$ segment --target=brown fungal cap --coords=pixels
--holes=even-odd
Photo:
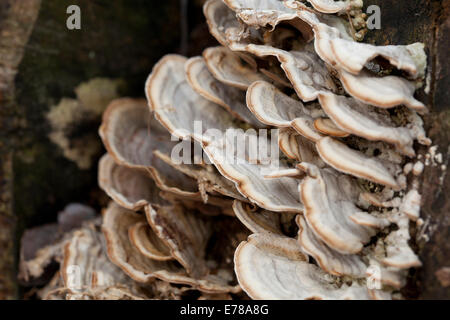
[[[349,254],[342,254],[330,248],[317,237],[312,231],[302,216],[298,215],[296,219],[299,229],[298,240],[302,250],[315,259],[321,268],[323,270],[331,274],[338,276],[348,275],[357,278],[364,278],[367,267],[364,263],[359,255]]]
[[[346,11],[356,4],[361,6],[362,8],[362,1],[360,0],[341,0],[337,1],[331,0],[307,0],[312,4],[313,8],[320,12],[325,13],[337,13]]]
[[[422,144],[430,144],[429,139],[426,138],[424,130],[422,126],[421,120],[413,122],[407,127],[399,127],[394,124],[388,112],[362,103],[354,99],[336,95],[329,93],[323,93],[319,98],[322,108],[338,127],[355,135],[371,140],[385,141],[396,145],[401,152],[409,156],[416,155],[412,146],[415,138]]]
[[[64,247],[64,259],[61,268],[61,276],[63,280],[64,287],[68,288],[70,292],[77,293],[109,287],[121,284],[126,284],[130,283],[130,279],[122,272],[122,270],[110,262],[106,254],[106,249],[100,232],[96,230],[92,226],[75,231],[70,241]],[[96,256],[95,260],[91,261],[91,256]]]
[[[345,137],[349,136],[349,133],[338,128],[333,121],[327,118],[319,118],[314,120],[314,128],[320,132],[320,133],[336,137]]]
[[[130,240],[134,246],[138,249],[141,254],[151,259],[160,261],[173,260],[174,258],[171,254],[169,249],[161,239],[157,236],[155,232],[151,230],[147,222],[139,222],[129,228],[129,236]]]
[[[375,157],[371,157],[350,148],[343,143],[336,140],[330,137],[324,137],[319,140],[316,145],[321,158],[328,164],[337,170],[351,175],[388,186],[396,190],[400,190],[403,186],[401,181],[396,180],[390,167],[384,165],[384,163]]]
[[[204,146],[205,151],[221,173],[222,175],[235,182],[239,191],[246,196],[253,202],[263,208],[274,211],[299,212],[303,211],[303,206],[294,191],[298,185],[298,180],[290,177],[285,177],[277,179],[264,179],[264,172],[269,172],[273,169],[271,163],[263,163],[263,159],[249,159],[249,144],[245,144],[247,149],[238,151],[235,147],[232,154],[226,151],[226,146],[234,142],[226,140],[239,135],[239,133],[233,134],[233,130],[228,130],[226,135],[221,139],[210,143]],[[270,140],[267,139],[267,145],[271,145]],[[254,134],[253,138],[258,138]]]
[[[266,82],[259,81],[252,84],[247,91],[247,105],[261,122],[279,127],[292,127],[303,136],[312,141],[316,141],[323,137],[313,126],[313,119],[320,116],[324,115],[323,111],[316,105],[305,107],[301,102],[290,97],[283,93],[274,86]]]
[[[186,210],[180,206],[154,208],[149,206],[145,207],[147,220],[155,232],[170,250],[172,256],[186,269],[187,273],[195,278],[198,278],[207,274],[208,270],[205,259],[205,250],[211,234],[211,230],[210,221],[197,212]]]
[[[251,205],[235,200],[233,204],[233,209],[237,217],[248,229],[254,233],[258,233],[269,232],[282,235],[284,234],[284,230],[283,223],[281,215],[287,213],[278,213],[269,211],[256,207],[251,207]]]
[[[209,275],[201,279],[196,279],[188,276],[183,267],[175,262],[171,261],[159,261],[151,259],[141,254],[137,248],[131,243],[128,229],[137,223],[146,221],[144,216],[143,216],[119,207],[112,202],[104,214],[102,229],[107,242],[108,255],[112,262],[119,267],[133,279],[138,282],[147,283],[151,282],[155,278],[170,282],[188,285],[205,292],[239,292],[241,287],[229,283],[231,279],[225,279],[215,275]]]
[[[355,98],[365,103],[384,108],[389,108],[403,104],[415,111],[426,114],[427,110],[424,104],[414,98],[415,84],[412,82],[400,77],[392,76],[379,77],[364,71],[356,75],[351,74],[345,71],[341,70],[339,74],[343,86],[348,93]]]
[[[250,65],[242,61],[239,55],[231,51],[225,47],[219,47],[212,47],[204,50],[203,55],[206,65],[214,78],[227,85],[233,87],[243,90],[247,89],[249,85],[258,80],[269,80],[266,76],[256,71],[256,69]]]
[[[262,45],[248,44],[245,48],[246,51],[254,54],[260,57],[272,56],[277,58],[288,79],[289,79],[300,99],[306,102],[315,100],[322,90],[335,92],[336,87],[324,63],[314,52],[306,50],[302,51],[290,51],[290,52],[266,45]]]
[[[153,180],[141,171],[137,169],[127,167],[116,164],[113,159],[109,154],[105,154],[99,161],[98,179],[99,185],[115,202],[125,208],[136,211],[149,204],[157,205],[162,205],[166,202],[159,195],[160,190],[156,186]]]
[[[308,175],[301,184],[300,191],[300,195],[305,208],[304,215],[309,225],[316,235],[331,248],[345,254],[352,254],[360,252],[365,244],[369,242],[371,237],[376,234],[374,227],[383,227],[390,224],[387,220],[377,219],[378,223],[373,227],[360,224],[351,218],[358,213],[361,215],[370,217],[369,213],[363,211],[356,206],[359,196],[359,191],[353,180],[348,176],[340,174],[330,169],[326,169],[320,170],[311,166],[309,170]]]
[[[165,55],[154,67],[146,83],[146,93],[149,104],[151,110],[155,112],[155,116],[170,133],[180,138],[193,138],[202,141],[203,137],[203,132],[195,133],[202,136],[192,136],[195,132],[195,127],[196,121],[202,121],[202,129],[214,128],[223,131],[234,126],[232,117],[225,109],[214,103],[205,99],[193,90],[187,82],[184,67],[187,59],[181,56],[175,55]]]

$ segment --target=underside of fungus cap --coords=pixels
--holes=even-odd
[[[195,278],[202,277],[208,273],[205,257],[205,250],[212,231],[211,225],[211,221],[194,210],[187,210],[181,206],[175,205],[176,206],[155,208],[149,206],[145,207],[147,220],[155,232],[170,250],[171,254],[186,270],[188,274]]]
[[[356,206],[359,196],[359,191],[353,180],[348,176],[340,174],[331,169],[314,169],[312,174],[308,172],[309,176],[304,178],[300,188],[300,196],[305,207],[304,215],[309,225],[319,239],[326,243],[329,247],[343,254],[354,254],[360,252],[365,244],[369,242],[371,237],[376,233],[374,227],[383,227],[390,224],[387,220],[377,219]],[[374,219],[379,223],[371,223],[372,226],[367,226],[354,221],[352,217],[356,215]]]
[[[412,82],[397,76],[388,76],[380,77],[367,71],[363,71],[357,75],[354,75],[343,70],[340,70],[339,77],[345,90],[353,97],[365,103],[384,108],[390,108],[400,105],[404,105],[411,109],[421,113],[426,113],[428,108],[422,103],[414,98],[415,84]]]
[[[173,261],[160,261],[149,258],[141,254],[139,250],[130,242],[129,229],[137,223],[146,221],[144,216],[120,207],[113,203],[111,203],[104,213],[103,218],[102,230],[106,239],[108,256],[111,261],[137,282],[148,283],[152,281],[156,278],[173,283],[185,284],[204,292],[240,292],[240,287],[232,283],[233,279],[228,278],[226,279],[216,275],[209,275],[201,279],[195,279],[189,276],[181,265]]]
[[[113,158],[109,154],[105,154],[99,161],[98,180],[99,186],[116,202],[123,207],[132,210],[138,210],[149,204],[158,206],[167,203],[159,195],[160,191],[153,180],[140,170],[119,165],[115,163]]]
[[[301,215],[297,215],[296,221],[299,227],[298,240],[303,251],[314,258],[314,259],[324,271],[337,276],[343,276],[345,275],[364,279],[367,267],[364,263],[359,255],[351,254],[342,254],[330,248],[317,237],[307,224],[305,220]]]
[[[415,139],[422,143],[427,143],[424,130],[421,125],[412,124],[407,127],[397,126],[392,120],[390,115],[387,111],[364,104],[354,99],[329,93],[327,94],[321,94],[319,98],[322,107],[327,114],[339,128],[358,136],[363,137],[369,140],[375,140],[384,141],[396,145],[401,152],[409,156],[414,156],[415,152],[412,146]]]
[[[320,12],[325,13],[337,13],[344,12],[348,10],[356,5],[361,4],[361,8],[362,6],[362,1],[358,0],[340,0],[336,1],[332,0],[308,0],[308,1],[313,7],[315,9]]]
[[[284,5],[283,1],[263,0],[224,0],[224,3],[235,12],[238,17],[247,25],[257,28],[270,26],[272,30],[280,23],[288,23],[295,27],[300,31],[301,31],[306,40],[313,36],[312,35],[310,29],[303,21],[298,18],[296,12]]]
[[[101,233],[95,229],[94,225],[89,226],[76,231],[70,241],[64,247],[64,257],[60,271],[64,286],[74,292],[79,292],[108,287],[120,284],[129,284],[131,281],[122,270],[110,262],[106,254],[106,248]],[[92,259],[93,255],[97,259]]]
[[[192,89],[186,79],[185,71],[184,67],[187,59],[178,55],[165,55],[154,67],[146,83],[146,93],[150,108],[155,112],[155,116],[171,134],[181,139],[192,138],[199,142],[204,141],[208,137],[203,133],[208,129],[213,128],[222,132],[231,127],[235,127],[232,115],[219,105],[205,99]]]
[[[235,253],[235,270],[240,284],[245,292],[253,299],[276,300],[345,299],[369,299],[367,288],[356,283],[349,286],[345,284],[339,286],[337,278],[326,273],[316,266],[309,263],[306,256],[302,253],[301,248],[295,239],[275,235],[267,233],[258,233],[250,236],[247,241],[241,243]]]
[[[233,209],[237,218],[251,231],[254,233],[259,233],[270,232],[275,234],[284,235],[288,229],[289,221],[293,219],[295,215],[294,213],[279,213],[266,210],[260,208],[237,200],[235,200],[233,204]]]
[[[250,112],[246,106],[245,97],[245,92],[237,88],[226,85],[222,83],[214,77],[208,69],[203,57],[193,57],[187,61],[185,67],[187,79],[190,85],[195,91],[206,99],[211,101],[223,107],[235,117],[250,124],[256,128],[261,128],[265,126],[256,119],[254,115]]]
[[[120,165],[145,171],[152,177],[160,188],[166,191],[177,193],[186,196],[198,196],[198,189],[194,180],[191,179],[182,173],[172,170],[172,168],[154,155],[155,150],[166,153],[170,152],[176,142],[171,141],[170,136],[164,128],[153,118],[148,109],[146,101],[142,99],[130,99],[125,98],[115,100],[109,105],[103,116],[102,124],[99,131],[105,146],[110,156],[113,157],[115,162]]]
[[[151,259],[156,260],[162,261],[173,260],[174,258],[171,254],[169,249],[163,241],[159,237],[150,227],[147,222],[139,222],[129,228],[129,237],[131,242],[139,251],[143,255]]]
[[[322,159],[328,164],[337,170],[345,173],[377,183],[385,185],[397,190],[401,189],[403,186],[396,180],[390,167],[386,166],[384,162],[375,157],[370,157],[356,150],[350,148],[345,144],[337,140],[330,137],[325,137],[316,142],[317,149]]]
[[[245,46],[245,50],[259,57],[273,56],[277,58],[280,63],[283,70],[293,86],[299,98],[306,102],[315,100],[321,91],[336,91],[336,87],[332,79],[324,62],[314,53],[312,49],[301,51],[290,51],[290,52],[266,45],[249,44]]]
[[[288,177],[277,179],[265,179],[266,173],[271,172],[274,168],[275,164],[266,161],[279,159],[267,159],[259,158],[259,154],[254,154],[256,149],[252,149],[250,145],[263,148],[264,144],[268,149],[273,144],[269,138],[256,135],[245,135],[243,132],[228,130],[226,135],[221,139],[203,146],[205,151],[222,175],[235,182],[239,191],[260,207],[273,211],[302,212],[303,206],[294,191],[297,187],[299,183],[297,179]],[[238,145],[238,148],[231,149],[226,146],[235,146],[233,137],[240,137],[245,141],[244,145]],[[281,163],[278,164],[283,167]]]
[[[256,81],[261,80],[269,81],[269,79],[263,74],[259,72],[251,65],[241,60],[240,56],[236,53],[231,51],[225,47],[219,46],[217,47],[212,47],[208,48],[203,51],[203,56],[207,67],[213,76],[214,78],[227,85],[233,87],[243,90],[247,89],[249,85]]]
[[[316,104],[305,106],[302,102],[292,98],[285,94],[270,83],[262,81],[256,81],[248,89],[246,98],[248,107],[256,116],[261,122],[278,127],[287,127],[292,126],[292,122],[296,119],[303,118],[307,120],[311,120],[324,114],[320,107]]]

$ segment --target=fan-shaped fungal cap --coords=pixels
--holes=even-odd
[[[406,105],[407,107],[420,113],[426,113],[427,109],[423,103],[414,98],[415,87],[414,83],[398,76],[389,76],[379,77],[366,71],[363,71],[356,76],[340,69],[339,76],[345,90],[353,97],[365,103],[384,108],[390,108],[399,105]]]
[[[356,206],[359,195],[359,191],[353,180],[349,176],[345,175],[339,174],[331,169],[326,169],[320,170],[309,165],[308,172],[308,176],[304,178],[300,188],[300,196],[305,208],[304,215],[309,225],[316,235],[331,248],[345,254],[352,254],[360,252],[365,244],[369,241],[371,236],[375,235],[375,230],[371,227],[359,224],[351,218],[357,214],[370,217],[368,213],[364,212]],[[379,222],[376,226],[386,226],[389,222],[377,219]]]
[[[313,118],[324,115],[323,111],[317,106],[311,106],[311,108],[306,108],[301,102],[286,95],[279,90],[274,86],[266,82],[259,81],[252,84],[247,91],[247,105],[249,108],[261,122],[279,127],[292,127],[303,136],[312,141],[316,141],[323,137],[313,126]]]
[[[397,268],[404,269],[421,266],[421,262],[408,243],[410,238],[409,229],[409,218],[405,215],[400,213],[393,218],[398,227],[398,230],[391,232],[384,240],[386,253],[386,257],[380,260],[384,265]]]
[[[292,129],[288,128],[281,128],[279,132],[278,139],[279,146],[285,155],[300,162],[304,162],[313,164],[320,168],[327,166],[323,161],[318,154],[314,143],[301,135],[297,132]]]
[[[424,51],[424,45],[421,43],[416,43],[406,46],[395,46],[391,45],[385,46],[377,46],[338,38],[331,40],[331,46],[334,56],[338,63],[338,68],[353,74],[359,74],[368,62],[379,56],[385,58],[392,65],[398,69],[405,71],[414,78],[424,75],[426,66],[426,55]]]
[[[145,209],[148,222],[152,227],[154,231],[170,250],[171,254],[186,270],[188,274],[195,278],[198,278],[206,275],[208,271],[205,259],[205,250],[211,234],[210,222],[198,212],[186,210],[180,206],[154,208],[148,205]]]
[[[400,189],[404,186],[400,182],[396,180],[390,171],[392,171],[389,167],[385,166],[381,160],[374,157],[370,157],[350,148],[343,143],[336,140],[330,137],[324,137],[319,140],[316,145],[319,153],[321,157],[325,162],[339,171],[361,178],[388,186],[396,190]]]
[[[283,228],[281,218],[281,214],[287,214],[285,213],[278,213],[269,211],[256,207],[251,207],[250,205],[237,200],[235,200],[233,204],[233,209],[237,218],[251,231],[254,233],[258,233],[271,232],[271,233],[283,235]]]
[[[211,160],[216,166],[222,175],[235,182],[239,191],[259,206],[266,209],[274,211],[300,212],[304,209],[295,191],[298,185],[298,180],[294,178],[286,177],[278,179],[264,179],[265,172],[269,172],[273,170],[273,163],[264,163],[265,159],[253,158],[255,155],[250,154],[251,147],[255,147],[254,143],[268,146],[272,145],[269,139],[255,135],[247,135],[237,130],[228,130],[226,134],[220,139],[204,145],[204,149]],[[228,146],[234,145],[234,138],[240,136],[239,141],[246,141],[245,145],[231,150]]]
[[[332,0],[308,0],[317,11],[324,13],[338,13],[346,11],[352,8],[362,8],[363,0],[340,0],[336,1]]]
[[[137,223],[145,221],[145,217],[136,213],[119,207],[112,202],[104,213],[102,228],[104,234],[107,242],[108,256],[110,260],[136,281],[147,283],[156,278],[169,282],[189,285],[201,291],[208,292],[239,292],[241,287],[231,284],[232,279],[225,279],[216,275],[209,275],[202,279],[195,279],[188,276],[183,268],[177,263],[170,261],[159,261],[151,259],[141,254],[137,248],[132,244],[129,238],[129,229]]]
[[[203,8],[203,12],[207,21],[210,33],[215,37],[218,42],[224,46],[228,46],[226,34],[226,31],[229,28],[234,28],[239,27],[239,23],[233,11],[228,8],[223,2],[222,0],[209,0],[205,2]]]
[[[363,137],[369,140],[378,140],[387,142],[396,145],[401,152],[409,156],[416,155],[412,147],[414,139],[416,139],[423,144],[428,144],[430,140],[426,138],[424,130],[421,123],[412,123],[405,127],[396,126],[393,122],[389,113],[383,110],[361,103],[354,99],[335,95],[331,93],[324,93],[319,95],[319,100],[323,109],[339,128],[358,136]]]
[[[167,131],[150,115],[146,101],[142,99],[130,99],[124,98],[113,101],[108,107],[103,116],[103,120],[99,132],[109,155],[113,157],[115,162],[120,165],[142,170],[148,172],[162,190],[182,195],[195,197],[199,195],[195,181],[179,172],[172,170],[172,168],[154,155],[154,150],[159,150],[162,152],[169,153],[176,142],[170,141],[170,136]]]
[[[315,37],[315,50],[322,59],[330,65],[336,68],[339,72],[339,77],[346,91],[351,95],[361,101],[366,103],[385,108],[389,108],[397,105],[404,104],[414,110],[421,112],[426,112],[426,107],[419,101],[414,98],[415,84],[405,79],[395,76],[390,76],[380,77],[361,69],[358,74],[352,74],[344,70],[349,68],[341,65],[339,60],[333,50],[333,43],[337,38],[339,43],[345,43],[351,46],[353,41],[341,19],[336,17],[316,14],[303,8],[297,10],[297,14],[301,19],[310,24],[314,31]],[[411,54],[408,54],[410,63],[408,64],[402,62],[392,54],[389,50],[383,49],[369,49],[364,45],[362,46],[368,50],[387,53],[391,53],[389,56],[392,62],[397,61],[399,66],[409,69],[414,73],[413,64],[419,74],[424,68],[424,56],[420,52],[420,45],[415,44],[410,47]],[[289,0],[286,4],[290,7],[297,7],[298,5]],[[370,54],[360,58],[364,61],[366,58],[370,58]],[[349,59],[341,58],[345,65]]]
[[[282,1],[264,0],[224,0],[225,4],[231,9],[236,12],[236,15],[247,25],[257,28],[271,26],[272,30],[279,24],[283,22],[289,23],[301,31],[305,32],[308,28],[305,27],[303,22],[298,19],[295,11],[284,5]],[[305,33],[307,39],[309,39],[309,33]]]
[[[158,205],[162,205],[166,203],[159,195],[160,190],[156,186],[153,180],[140,170],[119,165],[115,163],[113,158],[109,154],[105,154],[99,161],[98,180],[99,186],[117,203],[123,207],[132,210],[138,210],[149,204]]]
[[[264,127],[247,108],[245,102],[245,92],[233,87],[226,85],[215,79],[208,69],[204,60],[202,57],[193,57],[187,61],[185,67],[187,80],[192,88],[199,94],[205,98],[223,107],[235,117],[241,120],[249,123],[256,128]]]
[[[270,170],[270,164],[254,164],[265,159],[254,159],[242,158],[242,154],[248,156],[250,152],[247,138],[254,142],[259,140],[257,135],[245,135],[243,131],[236,129],[229,118],[229,114],[222,108],[205,100],[192,90],[186,83],[183,75],[178,75],[181,64],[184,60],[177,56],[166,56],[155,68],[147,83],[147,91],[151,104],[159,118],[172,133],[183,138],[191,137],[203,143],[203,148],[209,158],[223,175],[236,183],[240,192],[262,207],[275,211],[291,211],[298,212],[303,208],[295,192],[297,181],[292,178],[284,178],[276,180],[265,180],[261,170]],[[221,135],[219,137],[207,134],[196,134],[193,122],[199,119],[205,127],[217,129],[213,132]],[[239,149],[235,148],[230,154],[229,146],[235,146],[234,138],[244,138],[246,147]],[[170,86],[166,85],[162,89],[162,82],[167,77],[177,78],[170,81]],[[160,90],[169,91],[163,100]],[[270,139],[265,141],[259,141],[267,146],[271,146]],[[171,92],[168,88],[173,86],[176,93]],[[167,110],[170,105],[173,110]],[[286,190],[293,190],[289,194]],[[176,99],[171,98],[176,95]]]
[[[21,241],[20,257],[18,278],[20,282],[25,285],[41,285],[46,282],[53,271],[51,267],[52,263],[61,261],[63,257],[63,248],[67,240],[71,238],[74,230],[81,227],[96,216],[95,211],[90,207],[76,203],[71,203],[58,213],[58,223],[45,224],[45,225],[34,227],[25,231],[22,236]]]
[[[157,236],[155,232],[151,230],[147,222],[139,222],[129,228],[129,237],[131,242],[139,251],[143,255],[151,259],[160,261],[173,260],[174,258],[171,254],[169,249],[161,239]]]
[[[302,216],[297,215],[296,222],[299,227],[298,240],[304,252],[313,257],[317,262],[321,268],[323,270],[331,274],[338,276],[348,275],[358,278],[364,278],[367,267],[363,262],[359,255],[349,254],[342,254],[330,248],[318,238],[311,230]]]
[[[200,189],[203,187],[206,192],[219,194],[236,199],[245,201],[247,199],[242,196],[236,188],[235,184],[221,175],[215,167],[211,164],[185,164],[175,161],[168,155],[155,151],[155,155],[170,165],[177,170],[198,181]],[[202,148],[198,143],[194,142],[194,144],[198,144],[193,148]],[[184,142],[190,143],[190,141],[186,141]]]
[[[343,130],[342,130],[338,127],[336,125],[331,119],[325,118],[318,118],[314,120],[314,128],[323,134],[336,137],[345,137],[349,136],[349,133]]]
[[[193,138],[199,142],[212,137],[203,135],[208,128],[213,128],[223,132],[227,129],[234,126],[232,117],[225,109],[214,103],[205,99],[197,93],[191,88],[186,80],[184,66],[187,60],[186,58],[176,55],[165,55],[154,67],[146,83],[146,94],[151,110],[155,111],[155,116],[167,129],[172,134],[179,138]],[[199,124],[200,120],[202,131],[196,130],[195,126]]]
[[[245,46],[245,50],[260,57],[272,56],[277,58],[296,92],[301,99],[306,102],[315,100],[321,91],[336,91],[335,85],[324,63],[314,52],[306,50],[304,51],[286,51],[266,45],[260,45],[250,44]]]
[[[336,278],[324,272],[319,268],[307,262],[307,257],[301,252],[301,248],[295,239],[264,233],[252,234],[247,240],[241,243],[235,253],[235,269],[239,282],[246,293],[253,299],[283,299],[287,300],[302,299],[370,299],[366,287],[355,284],[349,287],[345,284],[339,287]]]
[[[172,262],[167,261],[159,261],[147,258],[140,253],[137,248],[133,246],[129,238],[129,228],[140,222],[145,222],[145,217],[141,215],[119,207],[112,202],[104,213],[103,218],[102,230],[105,236],[107,242],[108,254],[110,260],[136,281],[141,282],[148,282],[155,277],[168,281],[169,275],[176,277],[178,276],[182,278],[185,274],[182,268]]]
[[[110,262],[106,254],[106,247],[104,247],[104,240],[99,232],[94,229],[94,226],[89,226],[76,231],[70,241],[64,247],[64,257],[60,271],[64,286],[74,293],[93,290],[123,284],[129,284],[130,280],[122,271],[122,270]]]
[[[241,60],[239,55],[231,51],[225,47],[217,46],[219,47],[211,47],[204,50],[203,55],[207,67],[215,79],[216,79],[225,84],[245,91],[251,83],[260,80],[269,80],[265,75],[257,71],[255,68]]]

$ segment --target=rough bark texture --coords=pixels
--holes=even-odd
[[[182,19],[180,4],[183,0],[162,1],[126,0],[109,1],[105,0],[42,0],[40,13],[22,59],[22,52],[32,28],[40,0],[0,0],[0,246],[0,299],[17,297],[14,260],[20,235],[24,228],[54,220],[57,212],[70,202],[78,201],[100,206],[100,193],[96,187],[96,168],[81,170],[72,162],[64,158],[58,148],[48,140],[49,126],[45,116],[50,106],[57,104],[62,97],[74,97],[74,86],[95,77],[122,78],[128,86],[123,91],[124,95],[142,96],[144,82],[154,62],[167,52],[179,52],[190,55],[200,54],[202,48],[215,43],[208,34],[200,6],[202,1],[188,1],[188,19]],[[365,5],[376,4],[381,7],[382,30],[371,30],[365,39],[378,44],[406,44],[418,41],[424,42],[429,56],[428,67],[430,90],[428,94],[422,89],[417,96],[429,106],[431,112],[425,119],[429,134],[443,156],[444,163],[448,163],[450,130],[449,85],[449,62],[450,0],[365,0]],[[449,217],[450,201],[448,197],[450,190],[450,177],[438,166],[426,166],[422,185],[424,230],[413,230],[428,236],[428,242],[423,236],[413,241],[423,262],[423,268],[411,271],[408,284],[403,293],[408,299],[450,299],[450,290],[439,281],[435,273],[442,274],[443,267],[450,267]],[[69,31],[66,27],[66,8],[71,4],[79,4],[82,14],[82,30]],[[79,130],[96,132],[98,123],[91,123]],[[179,28],[187,21],[190,27],[186,35]],[[419,150],[424,156],[427,149],[423,148]]]

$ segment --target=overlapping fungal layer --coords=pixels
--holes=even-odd
[[[210,32],[222,46],[205,49],[202,56],[188,59],[175,55],[164,56],[157,64],[147,80],[146,93],[150,109],[163,126],[173,135],[200,144],[212,163],[222,176],[233,182],[243,198],[235,200],[233,208],[236,217],[254,234],[236,250],[234,257],[236,275],[244,291],[252,298],[305,299],[389,298],[403,286],[407,268],[420,266],[420,262],[409,245],[409,221],[419,219],[420,196],[403,166],[416,156],[415,143],[429,145],[419,113],[427,112],[425,105],[413,96],[425,73],[426,59],[422,43],[405,46],[375,46],[356,41],[364,31],[356,25],[363,1],[309,1],[309,5],[297,1],[245,0],[209,0],[203,5]],[[254,156],[251,144],[243,144],[230,152],[227,148],[241,129],[259,129],[265,126],[279,129],[278,134],[267,137],[255,130],[244,137],[250,141],[277,141],[281,155],[279,159]],[[203,124],[201,133],[192,126],[195,121]],[[352,16],[350,23],[344,19]]]
[[[379,47],[355,41],[365,32],[361,13],[362,1],[310,0],[306,2],[267,0],[208,0],[203,7],[210,31],[221,46],[204,49],[203,56],[188,58],[173,54],[164,56],[154,67],[145,85],[146,100],[122,99],[114,101],[105,112],[99,133],[108,152],[99,162],[99,185],[113,200],[103,214],[102,230],[108,259],[136,284],[159,283],[178,284],[187,290],[200,290],[206,298],[221,297],[243,291],[254,299],[391,299],[403,287],[408,268],[420,266],[420,261],[409,245],[409,222],[419,221],[420,197],[409,169],[417,143],[429,145],[419,113],[426,113],[426,107],[414,97],[415,89],[425,73],[426,59],[422,44]],[[196,149],[204,152],[203,160],[188,152]],[[260,129],[279,129],[268,134]],[[236,136],[242,139],[235,149]],[[268,152],[258,153],[262,145]]]
[[[108,152],[99,162],[99,186],[114,200],[104,212],[102,227],[110,260],[136,282],[145,284],[160,280],[209,294],[235,294],[242,291],[235,277],[232,261],[234,251],[238,244],[247,237],[248,231],[234,216],[232,205],[234,199],[248,201],[237,190],[234,184],[220,174],[217,169],[194,152],[202,147],[189,141],[173,139],[165,127],[169,126],[179,133],[175,136],[183,138],[186,131],[194,129],[194,120],[201,114],[206,114],[215,126],[224,121],[224,128],[233,123],[234,117],[251,121],[253,116],[243,103],[238,109],[227,104],[232,99],[241,95],[240,91],[232,95],[226,86],[219,88],[215,85],[216,81],[204,67],[201,59],[188,59],[173,55],[168,57],[169,64],[155,66],[166,79],[166,85],[155,83],[165,113],[155,119],[145,100],[129,99],[120,99],[113,101],[104,114],[100,134]],[[168,97],[174,97],[178,104],[183,103],[190,109],[180,115],[189,124],[184,128],[170,118],[173,103]],[[205,112],[212,106],[217,107],[217,117]],[[220,102],[220,106],[204,98],[201,94]],[[187,71],[192,73],[188,84],[185,72],[185,66]],[[184,161],[174,158],[174,154],[183,157]],[[189,84],[198,85],[194,91]],[[174,68],[181,72],[173,72]],[[166,121],[164,115],[170,117]]]

